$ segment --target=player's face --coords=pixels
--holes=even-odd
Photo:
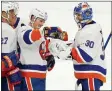
[[[4,11],[2,11],[2,15],[4,18],[8,18],[8,16],[6,12]]]
[[[16,21],[16,17],[17,18],[15,13],[14,10],[15,9],[13,9],[9,11],[9,20],[8,18],[10,25],[14,26],[13,25],[15,24]]]
[[[81,14],[77,14],[79,13],[75,14],[75,19],[79,21],[79,22],[82,21],[82,17]]]
[[[45,22],[46,21],[40,18],[37,18],[34,23],[34,28],[36,28],[40,29],[43,25]]]

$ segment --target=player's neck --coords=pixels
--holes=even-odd
[[[2,18],[2,22],[4,23],[8,23],[8,21],[7,20]]]

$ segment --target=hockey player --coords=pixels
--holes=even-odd
[[[74,9],[74,18],[79,28],[78,32],[76,34],[75,41],[74,39],[73,47],[70,47],[68,46],[60,40],[52,42],[50,42],[49,47],[50,52],[54,55],[64,59],[68,57],[67,56],[71,55],[73,59],[74,67],[74,74],[77,79],[77,85],[78,87],[80,83],[82,87],[82,91],[88,91],[93,90],[97,91],[101,89],[100,88],[106,80],[106,75],[105,60],[104,62],[105,57],[104,44],[102,33],[102,30],[99,24],[92,20],[92,16],[93,14],[92,9],[88,4],[87,2],[82,2],[84,3],[79,3]]]
[[[30,21],[29,26],[22,24],[18,31],[18,42],[20,46],[21,51],[20,56],[20,60],[22,64],[20,67],[21,67],[21,71],[23,78],[21,86],[22,87],[21,90],[24,91],[41,91],[45,90],[46,78],[46,74],[47,70],[50,71],[54,67],[55,61],[54,57],[49,53],[48,46],[49,40],[45,40],[44,37],[39,29],[41,28],[47,19],[47,13],[41,10],[37,9],[33,9],[30,14]]]
[[[3,2],[2,3],[2,27],[1,31],[2,29],[1,44],[2,48],[1,57],[1,65],[2,63],[1,67],[2,65],[1,70],[2,75],[1,82],[1,87],[2,91],[20,91],[21,75],[19,68],[17,67],[19,60],[17,54],[16,56],[17,46],[17,41],[15,29],[14,29],[9,25],[12,21],[14,17],[15,19],[14,9],[13,5],[11,3]]]
[[[45,62],[43,63],[43,62],[41,62],[41,59],[39,63],[41,64],[41,66],[38,65],[33,65],[28,63],[28,62],[33,61],[30,59],[30,61],[28,60],[28,61],[26,61],[27,59],[26,59],[27,55],[26,55],[27,53],[26,52],[27,51],[27,48],[25,49],[26,51],[24,52],[24,46],[22,45],[22,47],[21,48],[19,46],[20,60],[22,62],[22,65],[21,64],[19,64],[19,67],[21,68],[21,71],[22,71],[22,76],[23,76],[22,83],[21,83],[21,90],[26,91],[26,90],[32,90],[33,89],[33,90],[41,90],[42,89],[42,90],[45,89],[45,79],[41,79],[42,78],[46,76],[46,74],[41,74],[41,73],[44,73],[44,70],[46,70],[45,72],[48,70],[49,71],[52,70],[53,67],[54,67],[54,64],[55,64],[55,60],[54,60],[54,57],[51,54],[49,55],[49,52],[46,52],[47,57],[45,58],[44,54],[45,55],[44,51],[43,51],[44,46],[43,45],[45,42],[43,41],[40,46],[40,44],[39,51],[40,51],[40,54],[38,55],[38,50],[37,50],[37,52],[33,51],[35,55],[34,56],[36,57],[36,60],[35,61],[39,59],[38,58],[37,55],[39,56],[39,55],[41,55],[41,57],[43,57],[44,61],[46,60],[47,62]],[[21,35],[24,30],[24,27],[26,27],[27,24],[21,18],[17,17],[17,12],[19,7],[18,5],[18,3],[15,3],[15,2],[8,2],[11,3],[14,6],[14,10],[15,10],[15,18],[10,23],[11,26],[14,28],[18,36],[18,41],[19,42],[18,45],[21,45],[21,42],[20,42],[22,37],[21,37]],[[42,27],[40,26],[41,24],[38,24],[39,23],[43,22],[43,20],[38,18],[39,21],[38,21],[38,23],[36,22],[35,24],[33,20],[31,20],[31,22],[30,22],[30,26],[32,26],[32,28],[34,28],[34,29],[38,27],[39,28]],[[39,18],[41,15],[45,14],[40,11],[40,13],[39,12],[38,13],[37,12],[35,12],[35,10],[34,11],[33,10],[31,14],[34,14],[34,17],[33,18],[36,16],[37,18],[38,14],[40,14]],[[32,81],[32,84],[31,85],[29,85],[29,77],[32,78],[33,81]],[[35,74],[32,74],[36,72],[33,72],[33,70],[35,71],[36,70],[37,72],[36,73],[38,73],[35,75]],[[33,47],[33,45],[31,49],[29,48],[30,50],[28,50],[29,52],[30,53],[31,50],[32,50]],[[35,48],[36,46],[34,46],[34,49],[36,50],[36,49],[38,49],[38,47],[37,48]],[[30,75],[30,72],[32,73],[31,76],[27,76],[27,75]],[[35,32],[33,32],[34,35],[33,36],[35,37]],[[35,76],[36,78],[40,78],[40,79],[37,79],[37,80],[35,79]],[[23,59],[23,56],[25,56],[25,59]],[[47,63],[47,65],[44,65],[44,63]],[[46,41],[47,44],[49,41]],[[38,37],[38,33],[36,33]],[[31,52],[32,55],[31,56],[34,54]],[[31,29],[31,27],[29,28],[28,29]],[[27,44],[24,45],[27,46]],[[34,76],[34,78],[31,77]],[[36,18],[35,20],[37,20]],[[37,23],[37,25],[35,25]],[[24,42],[27,43],[24,41],[23,44]],[[31,47],[28,45],[29,47]],[[37,55],[35,53],[37,53]],[[41,70],[40,72],[39,70]],[[27,73],[26,71],[28,71]],[[32,15],[30,16],[31,17]],[[27,70],[30,69],[30,70]],[[36,80],[36,83],[35,80]],[[37,84],[37,85],[34,84]],[[44,25],[42,24],[42,25]],[[27,29],[26,30],[27,31]],[[19,40],[20,39],[20,41]],[[29,54],[29,55],[31,55]],[[30,58],[28,57],[28,58]],[[39,58],[41,58],[39,57]],[[33,70],[32,69],[33,68]],[[24,71],[25,70],[25,72]],[[28,78],[26,79],[26,78]],[[37,80],[39,80],[37,81]],[[38,82],[38,81],[40,81]],[[39,84],[39,83],[41,83]],[[31,86],[31,85],[33,85]],[[36,15],[37,14],[37,15]],[[33,25],[33,26],[32,25]],[[22,29],[23,29],[23,30]],[[38,31],[37,32],[38,32]],[[40,34],[40,33],[39,34]],[[30,37],[30,36],[29,36]],[[21,38],[20,37],[21,37]],[[37,38],[37,37],[36,37]],[[48,54],[47,54],[48,53]],[[48,57],[49,56],[49,57]],[[34,60],[34,59],[33,59]],[[25,62],[26,61],[26,62]],[[42,64],[41,64],[42,63]],[[25,65],[26,64],[26,65]],[[28,64],[28,65],[27,64]],[[43,65],[42,65],[43,64]],[[35,68],[36,67],[36,68]],[[34,70],[35,69],[35,70]],[[47,70],[46,69],[47,69]],[[31,72],[32,71],[32,72]],[[28,82],[28,83],[27,82]],[[38,86],[37,86],[38,85]]]

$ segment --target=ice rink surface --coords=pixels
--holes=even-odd
[[[48,20],[47,20],[45,25],[50,26],[59,26],[62,30],[67,31],[69,36],[69,40],[73,40],[77,31],[77,25],[74,20],[73,13],[73,11],[74,7],[80,2],[19,2],[19,16],[28,21],[29,21],[29,14],[31,9],[34,8],[39,8],[45,10],[48,14]],[[76,79],[74,76],[73,64],[71,60],[61,60],[56,58],[56,63],[54,69],[50,72],[47,73],[46,89],[49,90],[75,90],[75,85]],[[111,3],[109,2],[88,2],[91,6],[93,9],[93,20],[94,20],[101,25],[104,37],[104,40],[105,42],[111,30]],[[112,71],[111,66],[111,41],[110,41],[105,51],[106,58],[105,58],[107,69],[107,81],[101,88],[101,90],[111,90],[111,71]]]

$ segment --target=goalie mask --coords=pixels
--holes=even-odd
[[[88,4],[87,2],[82,2],[84,3],[79,3],[78,6],[77,5],[74,9],[74,13],[73,14],[76,22],[79,23],[85,23],[90,20],[92,20],[93,15],[91,14],[93,13],[92,9]],[[77,19],[77,17],[78,17],[78,18]]]

